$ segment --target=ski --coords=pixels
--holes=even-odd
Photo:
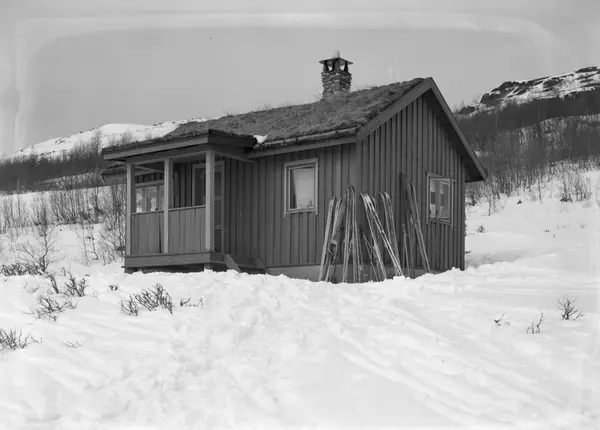
[[[321,264],[319,276],[319,281],[322,281],[325,271],[325,266],[328,253],[328,245],[330,240],[332,219],[336,202],[336,198],[334,197],[329,201],[327,216],[326,220],[325,234],[323,246],[322,251]]]
[[[371,235],[373,239],[373,251],[376,259],[378,269],[380,270],[382,275],[384,279],[387,278],[386,273],[385,266],[383,260],[383,256],[377,240],[377,236],[376,232],[378,231],[381,237],[383,237],[383,231],[376,225],[376,213],[374,207],[373,202],[370,196],[366,194],[361,194],[364,203],[365,209],[367,216],[367,221]]]
[[[353,221],[352,219],[355,213],[354,209],[355,207],[355,201],[352,188],[348,187],[346,190],[346,208],[344,228],[343,258],[342,280],[343,284],[347,282],[347,275],[348,267],[351,251],[351,238]]]
[[[354,204],[352,209],[353,211],[352,222],[352,239],[353,251],[352,249],[353,257],[353,276],[354,282],[362,282],[363,278],[363,265],[362,249],[359,231],[357,214],[357,210],[356,193],[353,187],[351,185],[350,188],[353,198]]]
[[[338,247],[339,240],[338,236],[341,225],[341,222],[345,213],[346,202],[345,198],[340,198],[338,202],[334,211],[335,212],[334,216],[332,233],[328,248],[329,248],[329,253],[328,264],[326,264],[325,277],[325,281],[329,282],[331,275],[331,269],[335,264],[337,257],[339,246]]]
[[[379,193],[384,209],[385,220],[387,237],[389,242],[391,257],[397,264],[396,269],[397,275],[404,276],[401,266],[401,261],[398,246],[398,244],[395,227],[394,216],[391,198],[388,193],[384,192]]]

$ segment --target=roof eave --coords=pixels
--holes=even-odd
[[[462,132],[452,112],[441,93],[441,92],[432,78],[427,78],[428,86],[435,96],[441,107],[448,119],[451,126],[456,133],[463,147],[466,151],[473,165],[474,171],[469,173],[469,180],[466,182],[473,182],[484,181],[487,179],[488,175],[486,170]]]

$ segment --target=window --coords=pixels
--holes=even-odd
[[[434,176],[429,176],[429,220],[451,223],[451,210],[452,212],[451,203],[452,202],[451,195],[451,179]]]
[[[285,168],[285,191],[286,213],[303,212],[317,212],[317,162],[315,158],[311,160],[304,160],[286,163]]]
[[[164,185],[161,183],[146,184],[142,183],[136,185],[136,212],[147,212],[163,210],[164,192]]]

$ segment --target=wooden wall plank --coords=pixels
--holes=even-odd
[[[403,210],[403,190],[399,188],[399,173],[404,173],[410,181],[414,183],[418,193],[418,208],[428,255],[433,268],[439,270],[446,270],[456,267],[464,268],[464,181],[465,177],[461,159],[440,118],[439,113],[424,96],[410,104],[403,110],[365,137],[364,143],[358,144],[356,156],[359,164],[362,168],[359,174],[360,189],[374,195],[380,191],[386,191],[393,195],[396,218],[396,227],[399,244],[402,244],[401,214]],[[452,198],[453,206],[453,221],[451,225],[433,222],[428,222],[428,173],[434,173],[455,179]],[[417,264],[423,264],[416,248],[412,250],[417,256]],[[402,249],[400,254],[404,259],[404,253]]]

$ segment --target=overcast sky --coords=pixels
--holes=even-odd
[[[434,78],[450,105],[466,102],[507,80],[521,80],[568,72],[589,65],[600,65],[600,6],[593,0],[505,0],[501,1],[453,0],[359,2],[345,0],[289,2],[262,0],[249,7],[240,1],[226,5],[215,1],[212,10],[221,13],[220,21],[209,21],[192,1],[113,0],[97,1],[52,0],[53,8],[44,8],[42,0],[0,0],[13,3],[12,24],[27,23],[27,41],[13,41],[18,50],[34,42],[38,44],[27,63],[29,84],[21,98],[30,100],[25,113],[21,102],[23,131],[21,146],[72,133],[110,122],[149,124],[168,120],[242,112],[267,104],[301,103],[315,100],[321,89],[319,60],[329,57],[335,47],[355,65],[351,68],[354,88],[430,76]],[[70,25],[85,16],[101,16],[105,22],[121,19],[119,26],[81,34],[76,27],[60,37],[38,29],[32,17],[58,20],[71,16]],[[138,5],[150,16],[143,28],[123,29],[123,19],[140,18],[136,11]],[[162,16],[176,22],[167,28],[158,28]],[[229,13],[253,14],[233,21]],[[266,13],[286,13],[265,20]],[[80,31],[86,31],[87,22],[81,19]]]

